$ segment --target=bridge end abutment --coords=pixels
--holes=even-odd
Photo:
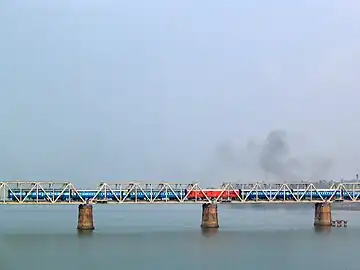
[[[315,205],[315,209],[314,226],[331,226],[332,222],[331,211],[331,203],[316,203]]]
[[[85,231],[94,230],[93,213],[93,206],[90,204],[80,204],[78,208],[78,222],[77,229],[83,231]]]
[[[202,219],[201,228],[219,228],[218,217],[218,213],[217,204],[213,203],[206,203],[202,205]]]

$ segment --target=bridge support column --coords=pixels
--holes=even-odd
[[[78,208],[78,224],[77,229],[80,230],[94,230],[93,217],[93,206],[90,204],[80,204]]]
[[[331,220],[332,222],[331,213],[331,204],[329,203],[316,203],[315,206],[315,214],[314,225],[317,226],[331,226]]]
[[[201,227],[204,228],[219,228],[218,219],[218,217],[217,204],[210,203],[206,203],[202,205],[202,222]]]

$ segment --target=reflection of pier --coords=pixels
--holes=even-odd
[[[207,237],[211,237],[216,235],[218,233],[218,229],[216,228],[202,228],[202,232],[203,236]]]
[[[316,226],[314,227],[315,231],[315,232],[320,233],[330,233],[332,229],[332,227],[330,226]]]

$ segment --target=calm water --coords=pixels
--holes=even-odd
[[[295,207],[291,210],[257,209],[246,207],[233,208],[226,206],[219,206],[220,230],[204,232],[200,229],[201,205],[174,205],[168,206],[138,205],[118,206],[100,205],[94,207],[94,214],[96,230],[90,234],[78,234],[76,230],[77,206],[40,206],[36,207],[0,206],[0,270],[18,270],[24,268],[28,270],[41,269],[63,270],[68,269],[185,269],[197,269],[205,267],[207,269],[276,269],[328,269],[356,270],[360,269],[358,245],[360,238],[360,212],[333,211],[333,218],[349,220],[349,228],[332,228],[330,232],[316,232],[312,226],[314,211],[312,207],[300,209]]]

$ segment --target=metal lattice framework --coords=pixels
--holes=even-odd
[[[162,182],[158,183],[130,182],[123,183],[101,183],[96,193],[89,201],[100,201],[96,199],[98,195],[102,192],[107,195],[110,193],[115,200],[113,201],[116,203],[124,203],[129,201],[133,203],[150,203],[163,202],[170,203],[168,202],[182,203],[186,202],[191,191],[197,191],[203,194],[207,199],[207,201],[212,202],[207,197],[203,190],[198,183],[186,184],[174,183]],[[116,194],[122,191],[126,191],[126,196],[119,196]],[[142,201],[138,196],[139,192],[144,194]],[[129,195],[133,192],[136,195],[131,199]],[[170,196],[168,195],[173,195],[174,200],[170,201]],[[164,193],[163,197],[164,198],[160,199],[160,194]],[[105,195],[104,201],[108,201],[108,199]]]
[[[126,203],[196,203],[200,201],[203,203],[212,201],[206,195],[198,183],[187,184],[171,183],[164,182],[156,183],[131,182],[109,183],[102,182],[94,189],[78,189],[70,182],[44,182],[12,181],[10,182],[0,182],[0,204],[73,204],[96,203],[118,203],[116,204]],[[201,198],[196,197],[191,201],[188,200],[188,195],[196,190],[196,194],[202,194]],[[129,195],[134,193],[134,197]],[[138,194],[142,194],[141,199]],[[85,198],[84,194],[88,195]]]
[[[101,183],[94,189],[78,189],[70,182],[42,182],[12,181],[10,182],[0,182],[0,204],[58,204],[111,203],[115,204],[136,203],[148,204],[163,203],[232,203],[307,203],[344,201],[349,202],[360,202],[360,183],[334,183],[328,188],[317,188],[315,184],[310,183],[290,184],[270,184],[258,182],[250,184],[234,183],[223,183],[218,189],[204,189],[200,187],[199,183],[186,184],[162,182],[158,183],[135,182]]]
[[[223,183],[221,187],[223,194],[230,191],[243,190],[247,190],[246,194],[241,196],[237,195],[239,203],[307,203],[343,201],[350,202],[360,202],[360,183],[334,183],[328,188],[320,188],[316,187],[316,184],[310,183],[294,183],[270,184],[257,182],[252,184],[234,183]],[[255,199],[250,200],[250,196],[255,197]]]

